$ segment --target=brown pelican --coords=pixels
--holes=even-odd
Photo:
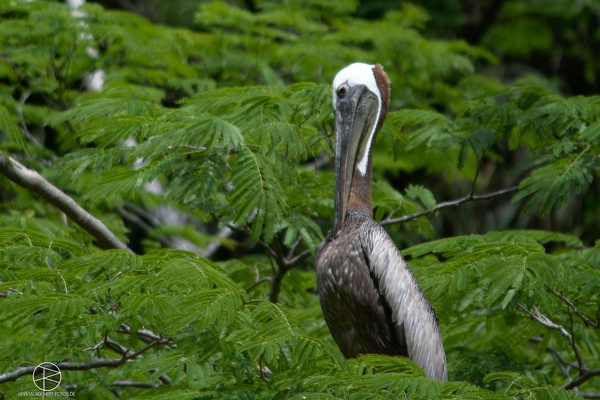
[[[376,135],[383,124],[389,105],[390,82],[381,65],[355,63],[341,70],[333,80],[333,101],[335,117],[335,172],[334,225],[317,255],[316,268],[318,292],[324,316],[332,335],[345,357],[352,358],[364,353],[375,353],[408,357],[422,367],[428,377],[444,381],[448,379],[445,354],[436,315],[410,269],[386,231],[372,217],[371,194],[372,168],[372,150]]]

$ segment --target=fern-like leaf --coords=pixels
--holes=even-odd
[[[0,104],[0,132],[8,135],[10,139],[17,143],[18,148],[23,148],[25,144],[24,138],[15,120],[14,116],[10,114],[4,105]]]
[[[276,179],[276,175],[271,162],[267,157],[245,150],[238,157],[234,166],[231,179],[234,187],[227,197],[232,208],[232,219],[238,224],[242,226],[251,221],[252,225],[252,232],[251,237],[256,241],[262,234],[268,242],[274,237],[276,222],[282,219],[284,209],[287,203],[286,197],[280,182]]]
[[[589,147],[586,150],[557,160],[537,169],[527,178],[522,181],[519,186],[519,191],[513,200],[518,201],[530,196],[532,196],[523,209],[523,213],[529,212],[536,206],[541,204],[540,213],[543,214],[547,213],[558,200],[561,205],[572,192],[579,193],[593,180],[592,171],[596,163],[592,156],[586,153]]]

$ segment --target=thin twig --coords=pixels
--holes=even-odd
[[[566,389],[573,389],[594,376],[600,375],[600,369],[592,370],[587,370],[587,369],[579,348],[575,342],[573,335],[566,330],[562,325],[557,324],[541,313],[535,305],[533,308],[533,312],[530,312],[523,304],[519,303],[518,306],[526,315],[543,325],[551,329],[558,330],[568,341],[576,357],[579,370],[579,375],[568,383],[562,387]]]
[[[259,362],[258,369],[259,367],[259,378],[267,383],[270,383],[270,380],[266,377],[265,373],[266,371],[270,372],[270,371],[267,367],[263,367],[263,356],[261,355]]]
[[[23,135],[28,141],[34,145],[39,148],[44,148],[43,144],[33,135],[31,133],[28,129],[27,125],[25,121],[23,110],[24,105],[27,101],[31,93],[25,92],[21,94],[21,95],[18,101],[19,105],[16,109],[16,112],[19,118],[19,123],[21,131]]]
[[[310,255],[310,251],[309,250],[305,250],[291,258],[286,258],[285,260],[285,264],[291,266],[295,265],[296,264]]]
[[[265,277],[257,280],[245,291],[249,292],[262,283],[268,282],[272,282],[273,278],[269,276],[267,277]]]
[[[264,249],[272,264],[273,276],[271,279],[270,301],[274,303],[278,303],[278,298],[281,288],[281,284],[285,274],[295,266],[300,261],[309,256],[310,252],[305,250],[293,256],[293,254],[302,239],[298,237],[292,246],[288,251],[288,257],[284,256],[284,250],[277,236],[270,246],[260,239],[256,242],[260,247]],[[250,228],[241,228],[231,223],[227,225],[232,230],[245,233],[250,235]],[[276,269],[274,264],[278,264]]]
[[[562,325],[557,324],[551,320],[546,316],[540,312],[536,306],[533,307],[533,312],[531,312],[521,303],[518,304],[519,308],[528,316],[533,319],[537,321],[541,324],[551,329],[557,330],[567,339],[575,354],[579,367],[581,371],[585,370],[585,364],[583,358],[579,349],[573,338],[572,334],[567,331]]]
[[[477,169],[476,169],[472,184],[470,194],[468,195],[473,196],[476,188],[477,181],[479,177],[480,174],[482,161],[480,157],[478,160],[478,162]]]
[[[517,186],[479,195],[475,195],[471,193],[460,198],[454,200],[438,203],[434,208],[421,211],[411,214],[396,218],[392,218],[388,217],[380,222],[381,225],[387,225],[400,223],[410,221],[420,217],[432,214],[443,208],[458,206],[466,202],[487,200],[519,190]]]
[[[263,241],[259,239],[256,243],[267,252],[270,257],[276,258],[276,255],[272,248],[267,244]],[[239,227],[232,223],[228,223],[227,225],[231,230],[236,231],[242,233],[249,234],[251,233],[249,228],[244,229]]]
[[[171,340],[170,338],[165,338],[163,339],[154,341],[150,343],[142,349],[130,355],[126,355],[125,358],[130,359],[134,359],[139,357],[144,353],[150,349],[158,345],[164,344],[168,344]]]
[[[96,218],[84,209],[70,197],[49,182],[37,172],[27,168],[12,158],[0,153],[0,173],[4,174],[7,178],[26,189],[40,196],[50,203],[57,207],[98,241],[101,246],[106,249],[120,249],[132,252],[117,236],[106,227],[103,222]]]
[[[292,268],[292,265],[286,264],[285,258],[282,247],[278,240],[274,240],[272,245],[276,248],[272,249],[275,255],[274,258],[278,266],[278,268],[273,277],[271,284],[271,289],[269,297],[271,302],[276,303],[278,302],[278,297],[281,290],[281,285],[283,278],[288,271]]]
[[[289,259],[291,259],[292,258],[297,247],[300,243],[302,238],[299,234],[295,241],[290,248],[286,258]]]
[[[128,211],[123,207],[117,207],[115,210],[122,218],[138,228],[146,235],[150,234],[154,228],[148,224],[141,218],[137,215]],[[154,238],[163,246],[165,247],[169,247],[173,244],[163,235],[159,235]]]
[[[118,343],[106,336],[104,340],[104,345],[108,348],[112,350],[116,353],[124,357],[129,357],[135,352]]]
[[[172,342],[173,338],[166,338],[146,328],[140,328],[136,333],[144,342],[148,344],[157,341],[167,341],[162,343],[164,348],[170,349],[176,347],[175,343],[170,345],[168,343]],[[131,327],[127,324],[123,322],[116,330],[116,332],[126,334],[131,334]]]
[[[99,349],[100,348],[105,345],[105,340],[103,340],[98,343],[92,346],[90,346],[84,349],[86,351],[95,351]]]
[[[557,363],[563,374],[566,378],[571,379],[570,373],[569,372],[570,368],[578,368],[578,365],[576,363],[567,361],[563,359],[558,350],[551,346],[547,346],[545,350],[551,354],[551,355]],[[538,344],[542,342],[543,339],[540,337],[531,337],[530,341]]]
[[[581,313],[571,300],[551,287],[546,287],[548,291],[549,291],[555,296],[562,301],[568,305],[572,310],[587,326],[591,326],[597,328],[599,327],[598,323],[593,321]]]

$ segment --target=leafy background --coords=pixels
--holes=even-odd
[[[42,360],[57,363],[64,372],[60,390],[74,392],[78,398],[477,398],[571,398],[600,396],[600,199],[600,126],[599,67],[600,8],[595,1],[427,1],[420,3],[327,1],[102,1],[75,9],[63,2],[14,0],[0,4],[0,235],[0,394],[6,399],[34,389],[30,373]],[[346,361],[329,335],[315,292],[314,255],[333,218],[331,79],[340,68],[354,61],[381,62],[392,81],[392,106],[375,150],[373,196],[376,215],[405,255],[438,314],[449,362],[450,383],[431,381],[408,359],[369,355]],[[17,161],[65,193],[106,225],[123,247],[102,243],[51,201],[11,177]]]

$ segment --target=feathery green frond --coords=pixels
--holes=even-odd
[[[557,201],[560,204],[564,203],[565,199],[574,192],[579,193],[592,182],[594,169],[598,168],[598,162],[593,155],[588,154],[589,146],[580,152],[567,157],[558,159],[533,171],[530,177],[523,180],[519,186],[519,193],[514,197],[514,201],[518,201],[531,196],[522,213],[530,212],[535,206],[540,205],[540,214],[546,214]]]
[[[23,148],[25,143],[22,134],[19,129],[14,118],[8,111],[4,105],[0,104],[0,133],[8,135],[9,138],[16,143],[19,148]]]
[[[600,391],[595,374],[599,366],[600,242],[596,243],[600,162],[600,97],[593,94],[598,82],[599,63],[588,43],[595,35],[600,8],[594,1],[546,0],[543,5],[506,0],[480,38],[472,29],[480,23],[446,1],[389,7],[383,3],[310,1],[208,2],[185,10],[186,21],[172,19],[181,9],[156,2],[152,21],[139,15],[89,2],[76,11],[65,2],[11,0],[0,2],[0,152],[39,174],[13,170],[40,187],[26,188],[4,174],[0,176],[0,364],[1,396],[15,398],[35,389],[29,371],[18,377],[7,375],[47,361],[64,364],[61,391],[71,390],[81,398],[214,399],[357,399],[438,398],[459,399],[572,398],[577,392],[563,389],[576,376],[580,393]],[[390,108],[374,149],[372,200],[374,218],[382,222],[406,259],[437,314],[448,359],[450,382],[431,381],[410,359],[370,354],[346,360],[330,335],[318,300],[313,261],[334,216],[332,79],[343,66],[357,61],[382,64],[391,81]],[[88,233],[42,194],[52,184],[115,232],[133,252],[101,249]],[[472,9],[485,17],[493,9]],[[518,188],[513,204],[505,196]]]
[[[274,166],[268,157],[245,150],[240,153],[235,162],[231,176],[233,188],[227,197],[231,208],[231,217],[237,224],[242,225],[252,222],[252,233],[251,237],[255,240],[263,235],[267,241],[271,240],[275,233],[276,221],[281,220],[284,208],[287,203],[286,197],[280,182],[276,177]]]

